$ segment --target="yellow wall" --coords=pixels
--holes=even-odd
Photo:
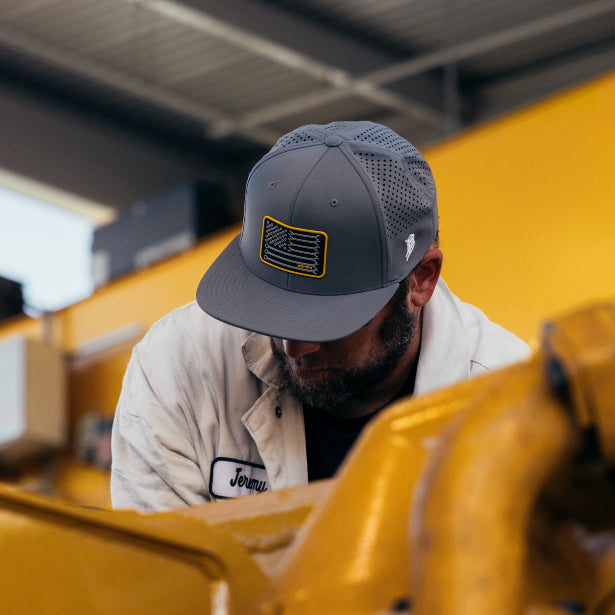
[[[438,189],[441,224],[441,243],[445,256],[444,277],[459,297],[479,306],[493,319],[529,341],[534,341],[541,323],[545,318],[588,302],[615,296],[615,73],[572,92],[483,127],[425,153],[433,169]]]

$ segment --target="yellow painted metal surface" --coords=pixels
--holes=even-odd
[[[283,615],[319,614],[506,615],[559,615],[574,612],[590,615],[615,615],[615,486],[611,453],[613,445],[612,379],[615,374],[615,305],[607,304],[560,318],[545,330],[543,349],[525,363],[420,398],[404,400],[387,410],[366,430],[335,479],[231,501],[154,515],[76,507],[2,487],[0,491],[0,569],[9,590],[3,597],[3,609],[11,613],[191,613]]]
[[[577,605],[579,612],[602,614],[615,609],[615,577],[612,566],[615,555],[615,484],[612,473],[615,418],[612,381],[615,374],[615,305],[606,305],[568,315],[546,327],[543,349],[532,361],[495,374],[484,389],[453,422],[441,445],[431,458],[417,488],[418,495],[412,509],[410,542],[416,615],[440,615],[460,613],[513,615],[524,612],[529,606]]]
[[[613,392],[615,361],[615,305],[611,304],[595,305],[591,310],[571,313],[561,318],[555,323],[547,328],[543,344],[552,361],[551,368],[561,368],[562,385],[570,397],[575,416],[582,427],[596,426],[602,454],[608,462],[615,465],[615,396]]]
[[[579,443],[572,424],[540,372],[542,361],[538,357],[530,364],[524,365],[492,379],[482,396],[473,403],[471,412],[463,412],[456,421],[442,446],[433,456],[412,513],[411,550],[413,554],[413,585],[416,589],[417,613],[443,614],[448,613],[497,613],[504,615],[521,613],[532,589],[525,577],[529,556],[526,536],[537,495],[564,455],[573,453]],[[568,598],[578,599],[578,592]]]
[[[287,613],[375,613],[395,602],[407,600],[410,596],[408,543],[406,539],[412,489],[429,450],[436,445],[438,433],[454,413],[460,409],[471,393],[480,386],[479,381],[465,383],[458,387],[454,396],[442,391],[428,395],[412,403],[400,402],[367,429],[338,475],[336,488],[328,499],[320,504],[307,522],[288,557],[288,564],[276,583],[272,596],[263,602],[259,612],[268,614]]]
[[[324,481],[319,481],[292,488],[273,491],[253,497],[247,502],[243,499],[230,499],[217,502],[213,505],[190,507],[178,510],[177,514],[185,515],[203,520],[215,528],[222,528],[235,538],[246,550],[268,576],[273,577],[279,572],[298,533],[319,503],[327,500],[330,494],[337,487],[337,480],[332,479]]]
[[[146,516],[131,512],[98,511],[72,507],[0,487],[0,535],[1,545],[0,570],[3,581],[1,612],[18,615],[35,613],[54,615],[103,613],[157,615],[200,613],[216,615],[246,613],[255,596],[265,585],[265,576],[238,543],[220,527],[215,530],[199,519],[171,514]]]
[[[576,357],[582,373],[615,374],[615,333],[610,311],[599,308],[566,317],[549,329],[547,339],[573,336],[578,342],[555,354],[539,353],[530,361],[420,399],[407,401],[388,411],[364,436],[338,478],[339,483],[328,499],[315,509],[290,552],[286,566],[256,610],[263,615],[322,613],[388,613],[411,610],[419,615],[554,613],[608,613],[615,596],[615,577],[611,574],[615,551],[615,489],[604,454],[589,462],[577,461],[575,456],[592,448],[588,436],[575,417],[576,407],[549,370],[554,358],[566,365]],[[606,451],[615,414],[601,412],[591,420]],[[609,382],[587,378],[583,394],[591,399],[611,399]],[[600,393],[591,398],[594,386],[602,387]],[[575,377],[564,368],[565,379]]]

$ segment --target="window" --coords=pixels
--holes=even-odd
[[[37,316],[43,311],[55,311],[89,296],[94,291],[91,269],[91,242],[95,223],[92,218],[0,186],[0,276],[19,282],[23,285],[23,294],[26,311],[30,316]]]

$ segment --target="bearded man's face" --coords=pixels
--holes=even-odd
[[[271,348],[280,365],[284,381],[293,397],[306,406],[323,409],[332,409],[368,391],[391,375],[406,351],[416,328],[417,317],[409,311],[407,303],[408,284],[402,283],[390,302],[364,327],[347,337],[330,342],[320,343],[298,342],[271,338]]]

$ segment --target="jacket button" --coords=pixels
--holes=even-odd
[[[278,406],[276,406],[275,411],[276,416],[277,418],[281,418],[282,416],[282,409]]]

